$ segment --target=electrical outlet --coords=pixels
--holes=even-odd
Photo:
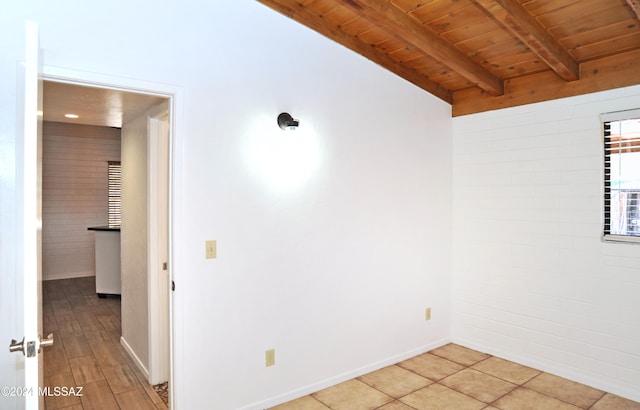
[[[427,307],[425,311],[425,320],[429,321],[430,319],[431,321],[431,308],[429,307]]]
[[[207,240],[206,243],[206,259],[213,259],[217,257],[217,245],[216,240]]]
[[[274,366],[275,364],[275,349],[270,349],[266,351],[265,352],[265,363],[266,367]]]

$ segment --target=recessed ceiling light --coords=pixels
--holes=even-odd
[[[68,113],[70,114],[65,114],[65,117],[68,118],[75,119],[79,118],[79,115]]]

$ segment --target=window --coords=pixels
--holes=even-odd
[[[109,162],[108,163],[108,227],[120,227],[121,223],[121,166],[120,162]]]
[[[640,242],[640,109],[627,111],[604,114],[602,115],[604,138],[604,239],[609,240]]]

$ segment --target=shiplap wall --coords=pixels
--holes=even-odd
[[[640,245],[602,242],[602,170],[601,113],[640,107],[640,85],[590,95],[454,118],[453,195],[454,200],[453,253],[453,315],[452,336],[454,341],[597,387],[636,400],[640,398]]]
[[[47,280],[95,275],[94,234],[87,227],[107,225],[107,162],[120,160],[120,130],[114,128],[71,124],[56,122],[43,122],[43,175],[42,182],[43,192],[42,205],[43,223],[42,236],[43,280]]]

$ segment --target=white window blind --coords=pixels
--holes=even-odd
[[[121,166],[120,162],[109,162],[108,163],[108,227],[120,227],[121,223]]]
[[[640,109],[622,112],[603,114],[604,150],[604,239],[625,240],[636,242],[640,240]]]

